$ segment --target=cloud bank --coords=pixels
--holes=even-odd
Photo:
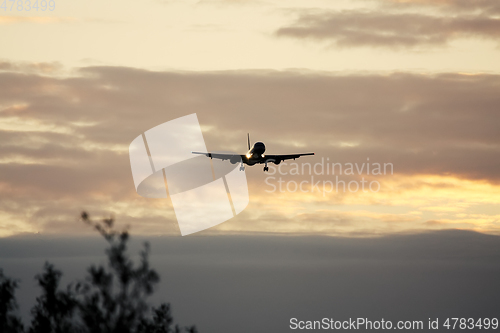
[[[152,247],[151,266],[160,272],[161,283],[153,299],[154,304],[163,301],[171,302],[175,320],[196,324],[200,332],[215,333],[230,330],[244,333],[257,332],[290,332],[289,322],[292,317],[302,320],[320,320],[324,317],[339,320],[361,317],[373,320],[421,320],[426,324],[430,318],[439,318],[442,324],[447,317],[497,318],[500,304],[500,290],[498,285],[500,250],[499,237],[476,234],[469,232],[448,231],[417,235],[361,239],[322,237],[225,236],[203,237],[156,237],[149,239]],[[3,239],[0,243],[0,262],[5,274],[21,279],[21,288],[18,294],[22,313],[26,318],[38,292],[32,276],[39,273],[45,259],[49,260],[64,272],[63,285],[82,277],[87,266],[103,259],[104,240],[97,238],[55,238],[41,237]],[[137,253],[144,238],[132,237],[131,253]],[[423,332],[430,332],[425,325]]]
[[[141,132],[171,119],[197,112],[209,150],[246,151],[246,133],[250,131],[252,140],[266,141],[269,153],[317,152],[315,157],[297,162],[320,163],[322,159],[340,163],[364,163],[368,161],[394,164],[394,174],[382,178],[382,191],[375,195],[332,193],[325,197],[320,194],[268,194],[260,167],[248,168],[252,208],[233,223],[220,225],[220,231],[334,232],[343,225],[337,221],[350,221],[349,232],[375,233],[441,227],[474,228],[482,224],[482,231],[494,232],[498,217],[495,208],[499,201],[497,187],[500,180],[498,115],[500,75],[483,75],[447,74],[425,75],[397,73],[391,75],[326,73],[288,71],[156,72],[123,67],[83,67],[75,76],[57,77],[14,71],[0,72],[0,205],[3,234],[27,232],[73,232],[75,217],[82,208],[100,214],[111,213],[120,215],[120,220],[144,230],[165,233],[176,232],[175,217],[169,202],[138,197],[134,190],[127,153],[130,142]],[[376,212],[337,211],[342,205],[382,205],[388,208],[387,215]],[[428,215],[439,209],[454,210],[452,215]],[[394,205],[408,208],[407,213],[400,215]],[[486,204],[488,213],[470,207]],[[309,174],[290,179],[310,179]],[[14,64],[3,68],[19,68]],[[332,179],[319,175],[317,179]],[[318,219],[317,225],[309,222]]]
[[[352,10],[338,11],[316,10],[298,10],[298,17],[294,22],[275,31],[275,36],[326,42],[334,46],[343,48],[360,47],[368,47],[398,49],[419,49],[433,47],[443,47],[458,39],[469,39],[498,41],[500,37],[500,20],[497,15],[500,11],[500,6],[497,1],[433,1],[423,0],[407,1],[390,0],[375,2],[378,6],[371,10]]]

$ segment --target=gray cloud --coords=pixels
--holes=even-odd
[[[403,48],[411,48],[447,45],[450,41],[460,38],[473,38],[497,40],[500,38],[500,19],[483,15],[445,16],[433,16],[424,14],[408,13],[394,13],[378,11],[371,12],[351,11],[341,11],[343,12],[319,13],[302,13],[297,20],[288,26],[280,28],[275,32],[275,36],[296,38],[330,42],[339,47],[358,47],[362,46],[392,48],[396,49]]]
[[[338,160],[366,159],[367,155],[381,155],[383,160],[394,159],[399,161],[399,172],[416,172],[420,169],[434,168],[435,172],[449,171],[448,167],[465,168],[464,174],[477,175],[478,169],[464,161],[457,165],[462,156],[471,156],[487,164],[498,149],[499,134],[496,126],[497,106],[500,102],[497,92],[499,76],[444,74],[431,76],[406,74],[382,75],[326,75],[315,73],[234,72],[188,73],[151,72],[125,68],[96,67],[83,69],[84,76],[73,78],[50,78],[8,73],[0,75],[2,105],[25,104],[21,109],[6,108],[1,114],[4,118],[17,117],[24,122],[35,121],[48,128],[37,133],[37,124],[24,131],[0,131],[3,157],[18,155],[40,160],[62,159],[60,166],[76,167],[72,164],[101,167],[105,161],[110,171],[127,162],[127,146],[137,134],[158,124],[188,113],[197,112],[201,123],[207,127],[205,134],[208,148],[224,150],[245,149],[245,131],[253,132],[251,137],[273,143],[270,149],[312,150],[337,156]],[[305,148],[287,148],[285,142],[296,138]],[[483,178],[497,179],[496,173],[483,169]],[[340,147],[340,142],[357,142],[357,147]],[[423,160],[422,166],[410,167],[418,160]],[[56,126],[63,129],[58,134]],[[81,127],[77,123],[89,123]]]
[[[394,0],[378,0],[377,3],[383,5],[383,4],[387,5],[391,8],[402,9],[410,7],[424,7],[437,8],[443,11],[460,13],[467,12],[476,12],[493,15],[500,13],[500,4],[495,0],[408,0],[404,1]]]
[[[153,221],[162,219],[157,201],[138,198],[134,190],[128,158],[128,145],[140,133],[159,124],[196,111],[203,127],[205,140],[209,150],[246,151],[246,131],[251,133],[252,140],[266,141],[269,153],[289,153],[314,150],[318,155],[298,161],[316,163],[327,157],[332,162],[364,163],[368,156],[372,162],[393,163],[395,173],[401,175],[433,174],[454,176],[467,179],[481,179],[493,183],[500,182],[498,114],[500,75],[475,75],[444,74],[428,75],[398,73],[390,75],[364,74],[345,75],[308,72],[239,71],[205,72],[155,72],[122,67],[87,67],[79,70],[79,75],[71,77],[52,77],[11,71],[0,73],[0,184],[1,210],[41,225],[69,220],[81,209],[122,211],[120,220],[134,221],[141,216]],[[261,172],[249,172],[248,177],[255,196],[261,194],[263,178]],[[61,215],[52,218],[43,211]],[[128,213],[122,210],[125,206],[136,213]],[[65,224],[62,229],[71,231],[70,224]],[[165,230],[174,230],[172,222]]]

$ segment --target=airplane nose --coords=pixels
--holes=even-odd
[[[260,155],[262,155],[265,151],[265,145],[261,143],[262,144],[255,144],[254,147],[254,151]]]

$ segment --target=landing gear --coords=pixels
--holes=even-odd
[[[243,164],[242,162],[239,169],[240,171],[244,171],[245,169],[244,165]]]
[[[263,170],[265,171],[263,172],[267,172],[269,169],[266,165]]]

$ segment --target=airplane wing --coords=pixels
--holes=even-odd
[[[204,155],[208,157],[213,158],[224,160],[226,160],[230,159],[235,156],[236,156],[241,159],[245,159],[245,155],[231,154],[227,153],[216,153],[206,152],[208,153],[200,152],[191,152],[194,154],[199,154]]]
[[[271,162],[278,164],[282,161],[290,159],[295,159],[300,157],[302,156],[313,155],[316,153],[302,153],[298,154],[293,154],[273,155],[265,155],[265,160]]]
[[[298,154],[294,154],[272,155],[265,155],[265,157],[259,160],[256,160],[254,163],[262,164],[266,162],[271,162],[277,164],[285,160],[294,159],[301,157],[302,156],[313,155],[316,153],[302,153]],[[196,154],[204,155],[208,157],[223,160],[230,160],[234,157],[238,158],[232,160],[237,160],[232,163],[236,163],[242,161],[246,164],[247,159],[246,155],[242,155],[227,153],[195,152],[191,153]]]

